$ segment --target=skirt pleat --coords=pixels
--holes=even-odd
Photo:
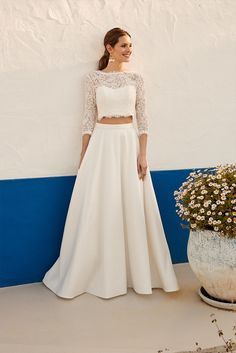
[[[175,291],[179,289],[172,263],[151,179],[149,168],[144,180],[139,179],[137,169],[137,158],[139,151],[139,141],[137,133],[132,123],[124,124],[106,124],[96,123],[95,127],[82,162],[77,174],[67,214],[59,257],[43,278],[43,283],[60,297],[72,298],[86,292],[104,298],[108,298],[127,293],[127,288],[131,287],[139,294],[152,294],[152,288],[162,288],[166,291]]]

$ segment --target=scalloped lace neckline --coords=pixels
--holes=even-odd
[[[103,74],[108,74],[113,73],[111,74],[115,73],[117,74],[120,73],[118,74],[129,73],[133,73],[130,71],[113,71],[107,72],[100,70],[96,70],[96,72],[105,73]]]

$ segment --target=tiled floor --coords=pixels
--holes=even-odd
[[[222,310],[210,306],[201,301],[197,293],[199,285],[188,264],[179,264],[174,266],[181,288],[180,292],[167,293],[160,289],[154,289],[152,295],[141,295],[136,293],[129,287],[128,294],[110,299],[104,299],[88,294],[83,294],[71,300],[59,298],[42,283],[0,288],[0,353],[157,353],[159,349],[168,352],[196,349],[195,341],[203,348],[222,344],[215,327],[211,322],[210,314],[215,313],[219,325],[222,329],[226,338],[233,337],[233,327],[236,323],[236,312]]]

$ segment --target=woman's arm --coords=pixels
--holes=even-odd
[[[143,180],[146,174],[147,170],[147,160],[146,156],[147,152],[146,153],[147,147],[147,135],[146,133],[139,135],[139,154],[137,160],[137,165],[139,178]]]
[[[96,99],[95,90],[95,86],[93,82],[92,76],[91,74],[87,74],[85,78],[85,94],[84,111],[84,115],[82,121],[82,145],[81,149],[79,167],[80,167],[82,161],[88,146],[90,139],[91,135],[93,132],[96,121],[97,113]]]
[[[139,141],[140,149],[139,154],[143,156],[146,156],[147,148],[147,135],[145,132],[143,135],[142,133],[139,137]]]
[[[137,160],[137,165],[139,178],[143,180],[146,174],[147,168],[147,161],[146,157],[147,151],[147,147],[148,125],[148,120],[146,112],[146,103],[145,94],[144,81],[143,77],[139,74],[137,76],[136,105],[136,117],[138,130],[139,140],[139,154]]]

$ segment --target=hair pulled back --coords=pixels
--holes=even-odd
[[[126,35],[127,35],[131,38],[130,34],[126,31],[118,27],[115,27],[107,32],[105,35],[103,43],[105,48],[103,56],[100,59],[98,63],[98,70],[102,70],[108,65],[110,54],[106,48],[106,44],[110,44],[113,48],[118,41],[119,41],[119,37]]]

